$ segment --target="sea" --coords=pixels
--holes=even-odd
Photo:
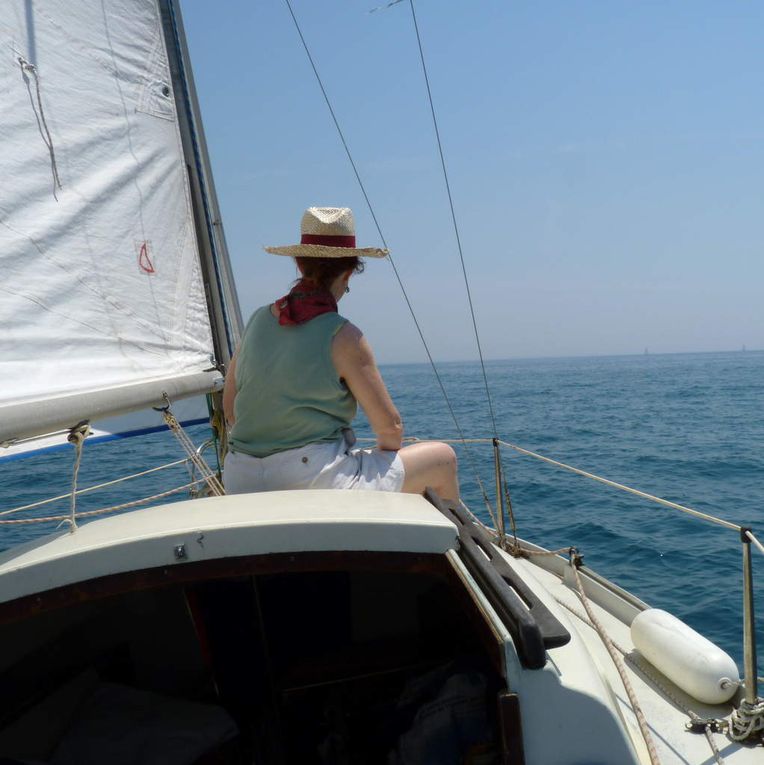
[[[488,521],[485,497],[495,506],[497,493],[491,443],[459,443],[459,439],[491,439],[496,432],[501,440],[651,494],[754,529],[764,542],[764,351],[498,360],[484,363],[491,405],[479,362],[451,362],[436,365],[442,388],[431,366],[422,364],[384,365],[381,372],[405,423],[406,435],[426,439],[456,439],[462,497],[476,514]],[[588,566],[653,606],[670,611],[730,653],[743,669],[742,547],[738,533],[617,490],[503,447],[501,454],[518,536],[551,549],[576,545]],[[81,489],[184,457],[180,447],[168,431],[85,448],[78,480]],[[69,492],[71,488],[73,449],[0,463],[0,510]],[[181,466],[79,497],[79,511],[114,505],[189,482],[188,470]],[[764,555],[753,549],[760,675],[764,673]],[[56,530],[56,523],[0,527],[0,550]],[[31,511],[41,517],[67,512],[68,499]],[[208,428],[196,425],[188,433],[198,445],[209,438]],[[372,436],[362,415],[355,428],[359,438]],[[166,500],[188,498],[187,491]]]

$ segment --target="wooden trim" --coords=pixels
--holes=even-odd
[[[383,571],[433,574],[448,579],[450,568],[444,554],[395,552],[359,551],[312,551],[223,558],[207,561],[191,562],[115,574],[51,589],[0,604],[0,624],[18,621],[48,611],[126,593],[203,580],[277,573],[321,571]]]
[[[498,697],[498,712],[499,732],[502,749],[502,765],[525,765],[520,704],[518,694],[510,692],[499,692]]]

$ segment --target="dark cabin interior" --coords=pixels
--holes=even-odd
[[[3,611],[0,678],[0,763],[49,763],[53,765],[127,762],[273,764],[460,762],[485,764],[503,762],[498,699],[504,689],[499,643],[443,555],[356,553],[351,561],[328,553],[244,561],[211,572],[193,564],[160,571],[140,572],[53,591],[49,597],[15,602]]]

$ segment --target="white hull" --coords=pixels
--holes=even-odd
[[[543,668],[523,667],[522,652],[462,555],[457,527],[423,497],[370,492],[303,491],[220,497],[182,502],[95,521],[71,533],[65,531],[0,555],[0,614],[8,623],[2,639],[2,671],[6,673],[62,630],[70,630],[78,608],[95,619],[101,603],[165,585],[183,587],[200,579],[262,574],[275,564],[279,572],[309,572],[311,567],[353,570],[405,566],[438,564],[468,594],[480,624],[475,623],[507,693],[518,695],[525,763],[543,765],[583,763],[649,763],[648,754],[622,683],[598,635],[589,624],[572,582],[572,571],[563,558],[549,555],[518,559],[494,549],[570,634],[567,644],[547,649]],[[660,687],[627,662],[627,670],[664,765],[714,762],[705,736],[684,731],[688,717],[679,704],[705,718],[729,716],[731,706],[711,707],[695,702],[654,669],[647,668]],[[616,644],[631,655],[630,621],[646,606],[619,589],[581,572],[587,595],[596,614]],[[411,594],[384,585],[386,574],[381,573],[372,610],[365,595],[353,603],[353,630],[377,637],[402,626],[394,624],[411,605]],[[738,765],[760,761],[760,751],[735,745],[719,733],[714,738],[726,761]],[[320,642],[325,623],[302,623],[304,645]],[[46,625],[45,630],[30,634],[24,622]]]

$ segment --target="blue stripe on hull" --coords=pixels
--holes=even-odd
[[[148,427],[120,433],[106,434],[88,438],[86,442],[89,446],[158,432],[169,429],[164,424],[156,426]],[[18,454],[3,456],[0,453],[0,462],[7,462],[24,459],[33,456],[57,452],[67,449],[71,449],[71,445],[65,442],[63,443],[32,450]],[[184,427],[208,423],[210,418],[204,418],[184,421],[180,423]]]

